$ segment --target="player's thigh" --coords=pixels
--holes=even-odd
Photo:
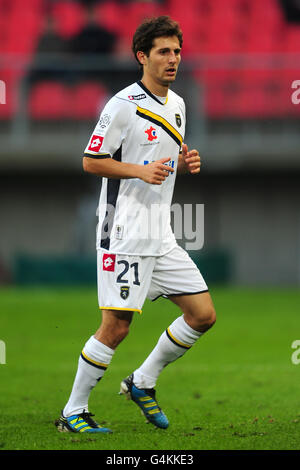
[[[177,245],[168,253],[157,258],[153,271],[151,283],[148,296],[151,300],[154,300],[160,296],[167,297],[174,295],[180,296],[207,292],[208,288],[203,277],[198,268],[187,252]]]

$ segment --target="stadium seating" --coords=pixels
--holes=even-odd
[[[290,98],[292,81],[300,76],[300,64],[295,66],[293,71],[284,68],[280,62],[276,65],[276,54],[295,53],[300,52],[300,26],[286,24],[283,13],[277,0],[268,0],[264,2],[244,0],[229,0],[225,2],[218,0],[208,3],[204,0],[199,1],[207,20],[201,24],[206,30],[201,30],[199,52],[225,57],[234,54],[239,54],[244,59],[254,54],[263,56],[267,54],[275,59],[270,64],[270,68],[264,68],[260,65],[256,66],[254,61],[239,72],[234,66],[225,70],[217,67],[205,70],[194,75],[204,93],[205,112],[209,118],[222,118],[226,117],[251,119],[256,118],[300,116],[300,107],[293,106]]]
[[[108,99],[108,92],[104,86],[99,83],[86,81],[79,84],[71,91],[71,102],[72,118],[77,119],[96,119],[99,115],[100,111],[103,107],[105,103]]]
[[[78,32],[83,24],[83,6],[78,2],[72,2],[64,0],[58,2],[54,2],[52,13],[57,23],[58,31],[62,37],[66,38],[66,39],[71,37]]]
[[[55,82],[45,82],[47,81],[36,84],[31,91],[28,105],[30,116],[35,119],[60,119],[69,118],[70,114],[70,94],[69,90],[65,85]]]
[[[99,83],[89,81],[85,81],[73,86],[69,86],[64,84],[53,81],[47,81],[36,84],[31,90],[28,105],[28,110],[32,118],[38,120],[51,120],[66,119],[70,120],[77,119],[95,119],[99,116],[99,112],[105,102],[108,98],[108,93],[105,87]]]
[[[146,16],[168,14],[179,21],[184,32],[183,56],[192,59],[196,55],[229,57],[233,54],[239,54],[244,58],[252,54],[267,55],[274,58],[278,54],[289,54],[300,53],[300,25],[288,24],[281,9],[279,0],[195,0],[189,0],[188,6],[181,0],[170,0],[166,2],[146,2],[135,0],[124,3],[113,0],[107,0],[97,5],[97,16],[99,24],[116,33],[128,50],[132,35],[138,23]],[[291,100],[286,98],[291,92],[291,84],[293,80],[300,79],[300,64],[291,64],[292,70],[284,67],[280,70],[280,62],[278,67],[272,65],[269,71],[264,71],[252,64],[237,72],[236,67],[226,69],[213,67],[195,73],[195,78],[205,95],[205,111],[210,118],[234,117],[253,118],[299,116],[300,106],[291,106]],[[5,80],[9,99],[6,106],[0,107],[0,119],[10,119],[16,111],[18,86],[33,58],[36,46],[43,29],[44,20],[47,12],[45,0],[0,0],[0,53],[10,54],[10,63],[2,65],[0,80]],[[30,95],[28,107],[34,118],[45,119],[66,118],[68,113],[65,108],[73,110],[72,118],[85,119],[94,116],[94,102],[100,103],[107,94],[100,83],[97,87],[94,83],[89,90],[87,83],[72,92],[73,108],[68,99],[68,93],[62,85],[51,83],[44,83],[36,86]],[[53,14],[57,22],[59,34],[66,39],[70,38],[79,31],[83,23],[84,13],[82,3],[69,0],[62,0],[58,2],[51,2]]]

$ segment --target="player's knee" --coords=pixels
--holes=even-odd
[[[199,322],[199,330],[204,332],[211,328],[215,324],[216,320],[216,313],[213,307],[208,307],[205,311],[201,313],[198,320]]]
[[[208,306],[210,307],[207,307],[203,310],[195,312],[189,315],[187,315],[188,322],[192,328],[193,328],[198,331],[204,332],[211,328],[215,324],[216,320],[216,314],[215,310],[213,306]]]
[[[206,319],[206,323],[208,327],[208,329],[212,327],[216,322],[216,313],[214,308],[212,307],[211,306],[209,310],[208,308]]]

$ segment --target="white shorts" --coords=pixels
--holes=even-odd
[[[102,249],[97,250],[97,265],[98,295],[99,309],[124,310],[142,312],[142,308],[146,298],[154,300],[161,296],[167,297],[173,295],[180,295],[200,293],[208,290],[207,286],[199,270],[186,251],[177,245],[174,249],[162,256],[156,257],[114,254]]]

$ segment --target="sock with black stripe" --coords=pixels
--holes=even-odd
[[[191,328],[185,321],[183,315],[175,320],[160,337],[155,347],[140,367],[134,371],[134,383],[137,387],[142,389],[147,388],[154,388],[159,375],[165,366],[183,356],[203,333],[197,331]]]
[[[84,412],[82,411],[88,412],[88,400],[91,391],[103,376],[111,360],[114,353],[114,350],[105,345],[92,336],[86,343],[79,358],[77,371],[70,397],[63,411],[63,415],[67,417]]]

